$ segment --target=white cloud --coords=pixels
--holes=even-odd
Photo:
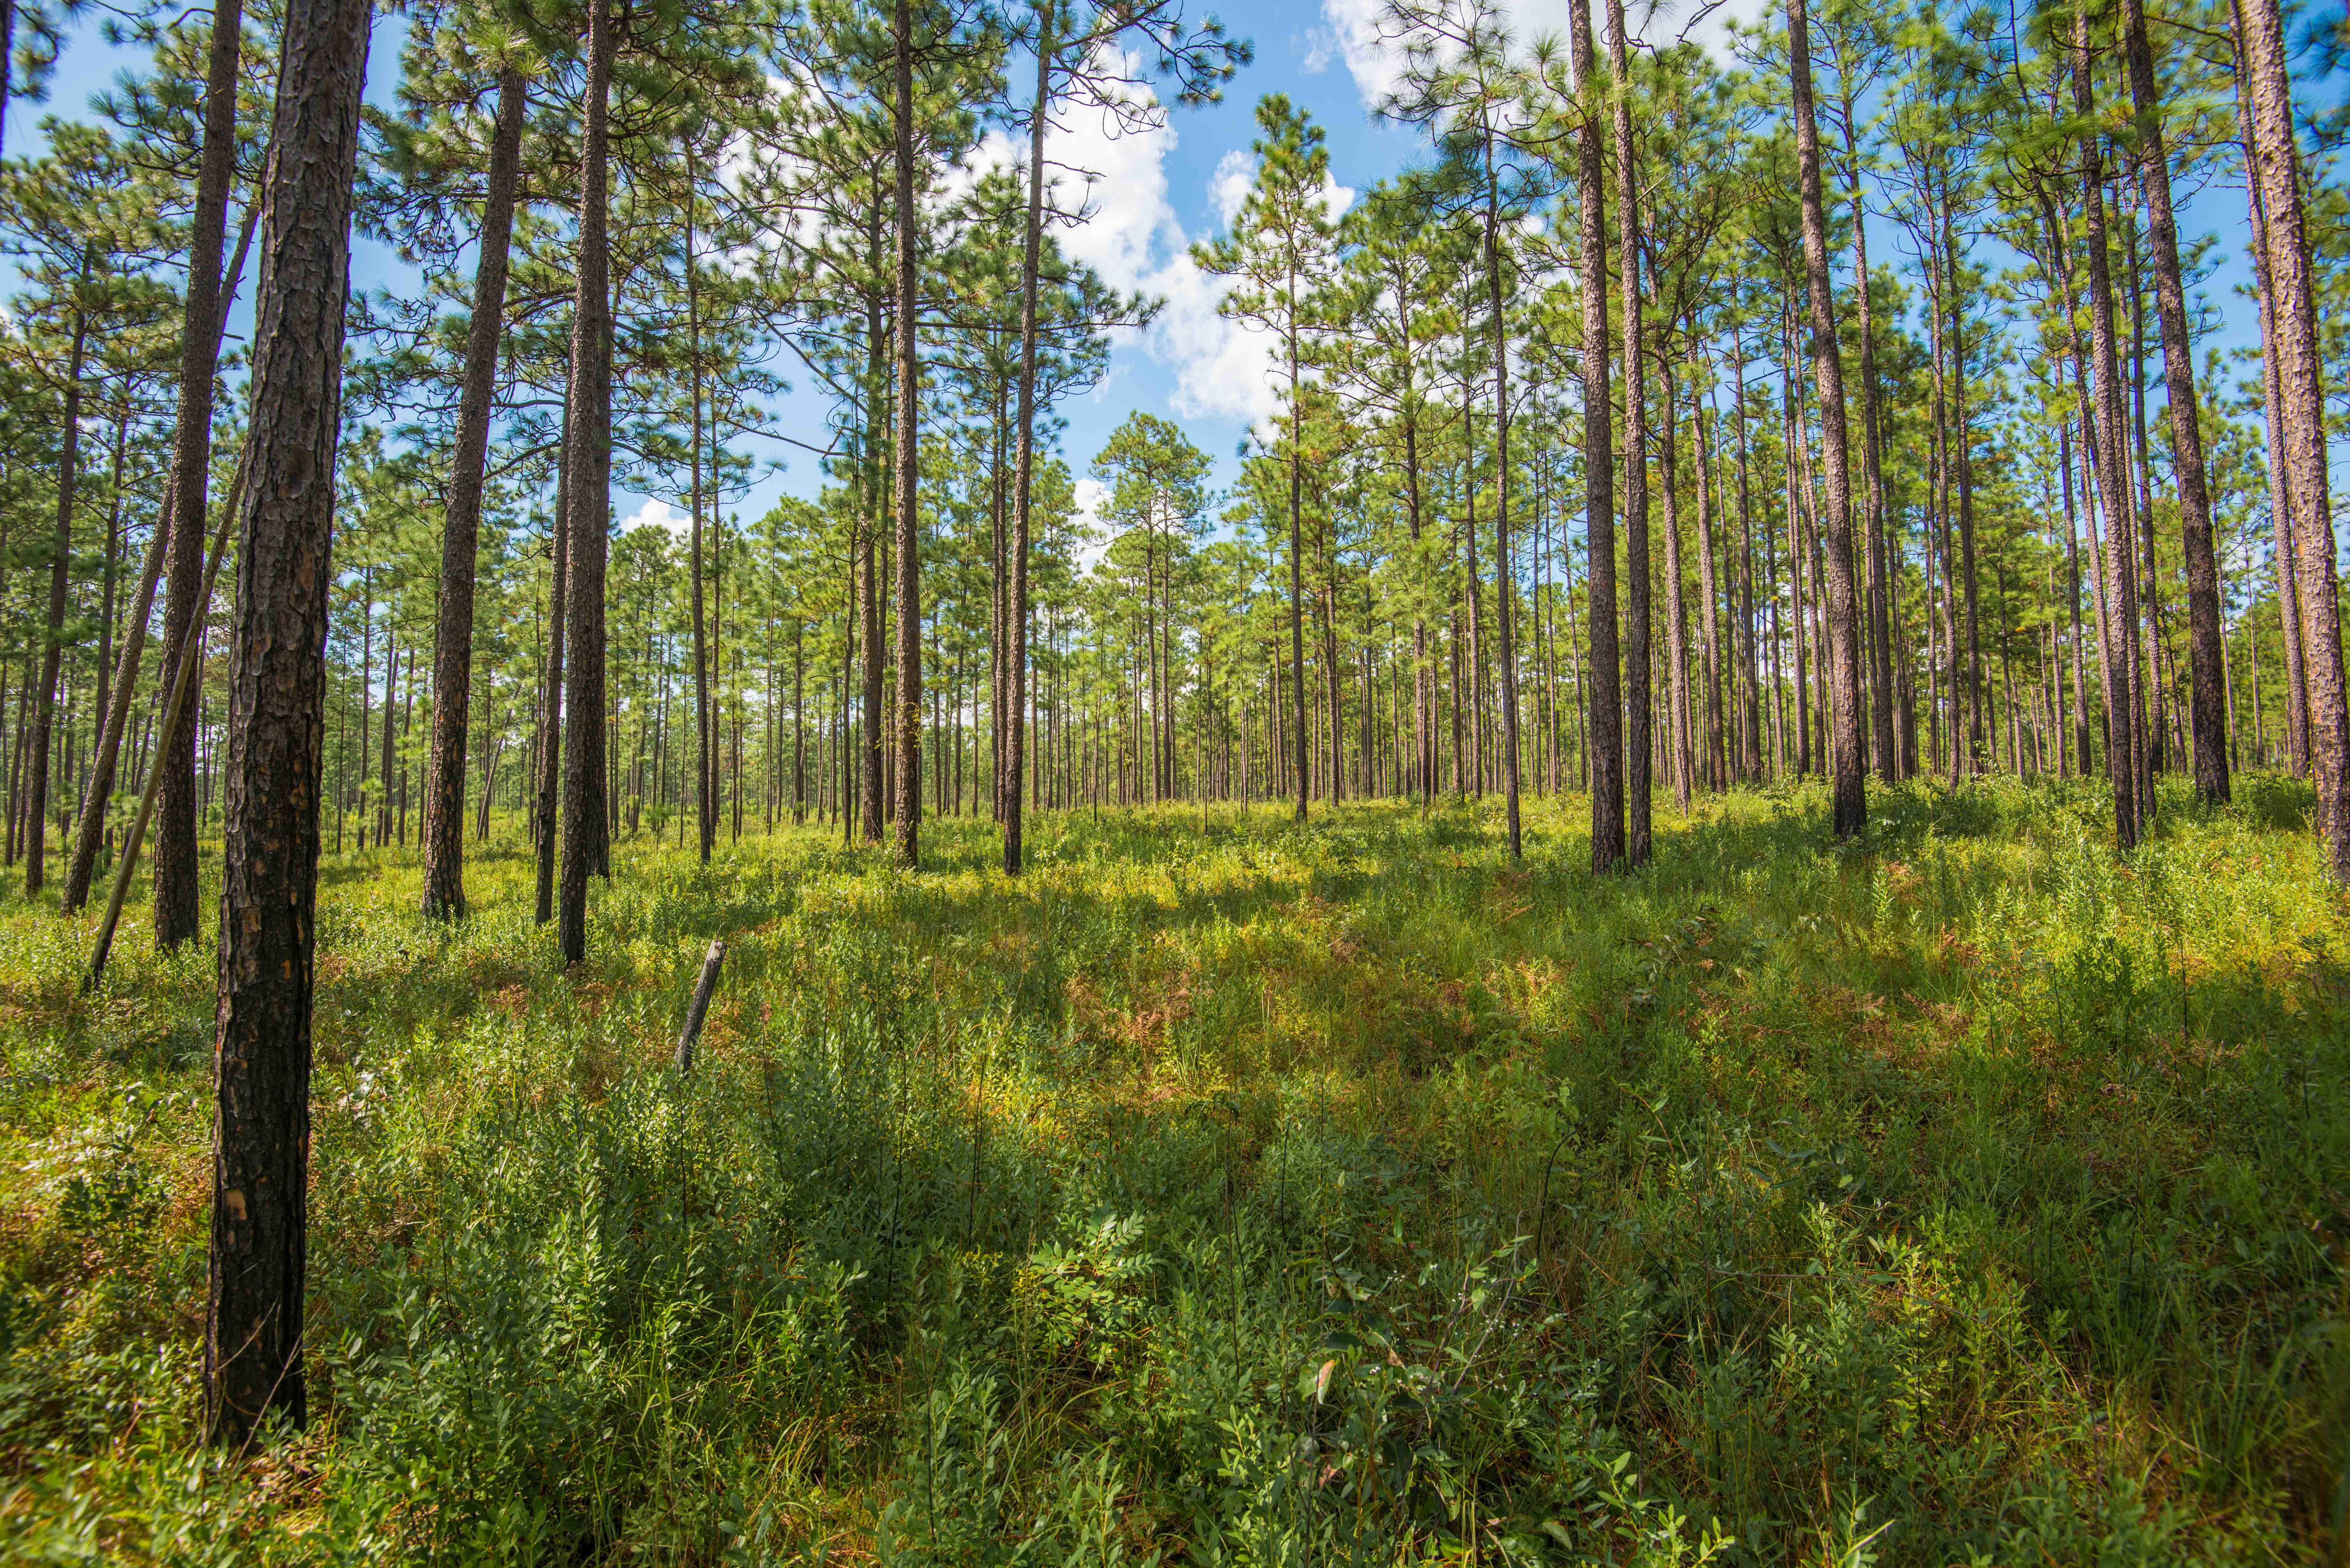
[[[1134,130],[1107,110],[1082,107],[1069,111],[1046,145],[1055,206],[1065,214],[1084,210],[1087,221],[1057,230],[1058,241],[1072,258],[1092,266],[1113,286],[1164,299],[1164,309],[1140,339],[1146,351],[1173,370],[1177,383],[1170,402],[1180,417],[1229,416],[1261,421],[1276,407],[1264,343],[1216,311],[1225,283],[1201,271],[1189,254],[1192,240],[1177,215],[1170,188],[1166,160],[1177,144],[1177,131],[1163,124]],[[1253,161],[1243,151],[1222,160],[1209,183],[1211,202],[1229,218],[1253,175]],[[993,137],[979,157],[1011,160],[1013,146]],[[1350,202],[1352,192],[1333,192]]]
[[[1090,535],[1076,550],[1076,562],[1080,572],[1089,572],[1107,552],[1111,532],[1102,521],[1101,511],[1110,499],[1110,487],[1097,479],[1086,474],[1076,479],[1075,486],[1076,524],[1081,530],[1089,532]]]
[[[1401,80],[1401,51],[1380,38],[1385,0],[1321,0],[1322,25],[1308,41],[1306,67],[1317,72],[1342,59],[1354,80],[1364,107],[1375,109]],[[1772,0],[1727,0],[1700,16],[1707,0],[1662,0],[1652,12],[1638,3],[1626,7],[1635,38],[1659,47],[1678,40],[1685,31],[1720,58],[1727,59],[1730,23],[1752,24],[1772,8]],[[1520,45],[1542,36],[1566,37],[1574,0],[1503,0],[1502,8]],[[1595,47],[1606,48],[1606,18],[1599,5],[1592,5]]]
[[[649,497],[641,503],[636,511],[622,520],[619,530],[624,534],[642,526],[650,525],[660,526],[674,535],[681,535],[690,530],[690,519],[666,501]]]
[[[1334,59],[1342,60],[1354,80],[1365,107],[1375,109],[1398,84],[1400,75],[1400,55],[1384,45],[1380,37],[1380,17],[1385,8],[1383,0],[1322,0],[1323,28],[1309,48],[1308,69],[1323,69]]]
[[[1211,197],[1223,223],[1228,226],[1237,215],[1247,196],[1255,173],[1255,160],[1248,151],[1236,148],[1227,151],[1220,160],[1211,178],[1210,190]]]
[[[1280,406],[1271,358],[1264,337],[1218,314],[1226,282],[1201,271],[1189,254],[1195,236],[1186,232],[1172,202],[1166,162],[1179,134],[1164,123],[1138,128],[1107,110],[1082,106],[1068,109],[1047,140],[1048,180],[1054,209],[1067,216],[1083,212],[1085,220],[1055,231],[1066,254],[1096,269],[1113,287],[1162,299],[1165,306],[1140,339],[1144,350],[1174,371],[1171,410],[1182,418],[1230,417],[1262,425]],[[1225,225],[1235,216],[1255,175],[1255,157],[1243,149],[1226,151],[1210,175],[1206,195]],[[968,161],[971,180],[983,170],[1014,166],[1026,151],[1000,132],[990,132]],[[1358,192],[1332,180],[1325,192],[1325,207],[1333,220],[1351,207]],[[1139,89],[1139,106],[1148,109],[1156,102],[1147,88]]]

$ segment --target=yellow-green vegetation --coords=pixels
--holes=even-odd
[[[2093,789],[1879,790],[1864,842],[1832,844],[1817,794],[1742,794],[1662,828],[1657,862],[1629,877],[1593,877],[1579,801],[1534,806],[1525,866],[1506,869],[1492,812],[1343,807],[1298,828],[1274,811],[1048,815],[1033,828],[1034,869],[1005,881],[984,824],[933,823],[919,877],[809,830],[723,850],[717,864],[624,838],[594,902],[590,961],[567,976],[532,919],[525,853],[503,840],[468,872],[479,912],[452,932],[419,922],[417,869],[402,853],[330,859],[322,886],[310,1247],[312,1430],[234,1460],[195,1445],[207,1198],[211,953],[157,961],[135,913],[103,995],[77,994],[87,924],[17,903],[0,911],[0,1554],[14,1562],[1108,1563],[2314,1562],[2333,1550],[2350,1376],[2343,1251],[2350,1165],[2345,916],[2320,876],[2302,786],[2253,775],[2219,815],[2168,794],[2160,836],[2117,862]],[[670,1041],[709,938],[732,943],[693,1078],[670,1069]]]

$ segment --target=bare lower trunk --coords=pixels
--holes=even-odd
[[[26,896],[37,895],[43,887],[52,737],[68,593],[72,516],[76,496],[83,369],[88,333],[87,318],[78,309],[75,313],[59,429],[60,447],[51,577],[27,758],[30,774],[26,809]],[[84,254],[85,278],[94,256]]]
[[[502,334],[509,244],[515,201],[526,97],[520,71],[510,65],[501,72],[462,390],[454,437],[437,607],[432,735],[424,797],[422,911],[426,919],[457,919],[465,911],[463,880],[463,801],[470,700],[475,568],[490,413]]]
[[[2097,132],[2092,128],[2084,140],[2085,242],[2094,383],[2089,446],[2096,461],[2097,496],[2105,508],[2106,659],[2108,674],[2108,772],[2113,789],[2117,846],[2134,849],[2145,831],[2138,772],[2143,761],[2137,700],[2133,691],[2137,582],[2129,563],[2130,525],[2123,444],[2124,409],[2119,382],[2103,192],[2102,152]],[[2077,12],[2073,29],[2074,108],[2083,121],[2089,120],[2093,109],[2087,16]]]
[[[582,189],[578,238],[569,447],[567,452],[569,548],[562,804],[557,922],[560,949],[567,965],[585,958],[587,878],[598,867],[606,836],[605,582],[609,483],[612,352],[608,238],[608,104],[614,48],[608,0],[591,0],[588,22],[586,96],[583,115]]]
[[[1819,146],[1813,108],[1805,0],[1788,0],[1792,87],[1800,171],[1812,358],[1821,416],[1825,501],[1828,681],[1831,711],[1828,742],[1835,830],[1841,837],[1857,834],[1866,825],[1866,807],[1859,708],[1858,636],[1848,475],[1846,412],[1829,276]]]
[[[1613,870],[1626,859],[1625,756],[1617,595],[1613,422],[1607,355],[1596,352],[1581,355],[1583,435],[1586,481],[1587,583],[1591,671],[1589,753],[1594,870]],[[1573,0],[1569,7],[1572,69],[1579,104],[1577,127],[1578,250],[1585,344],[1606,345],[1607,337],[1604,157],[1597,115],[1599,93],[1588,0]]]
[[[2147,210],[2163,350],[2175,474],[2178,489],[2188,595],[2193,763],[2198,794],[2207,802],[2224,802],[2230,795],[2222,651],[2210,505],[2199,424],[2199,413],[2163,126],[2141,0],[2124,0],[2123,11],[2138,143],[2137,151]]]
[[[250,472],[240,509],[224,826],[209,1282],[204,1341],[206,1424],[212,1441],[244,1447],[272,1411],[298,1428],[307,1415],[302,1347],[309,1129],[310,1033],[330,558],[351,201],[370,10],[369,0],[293,0],[285,11],[254,339]]]
[[[241,0],[217,0],[208,53],[203,132],[192,211],[172,463],[168,488],[172,498],[165,596],[164,646],[183,647],[204,609],[197,598],[203,574],[214,379],[223,318],[222,265],[228,194],[235,171],[235,96],[241,40]],[[192,703],[181,722],[157,737],[153,766],[163,770],[154,849],[153,930],[158,948],[168,950],[194,938],[197,929],[196,795]]]
[[[1050,5],[1040,5],[1035,94],[1032,109],[1021,270],[1021,310],[1013,524],[1001,645],[1003,697],[996,714],[1000,732],[997,806],[1003,828],[1003,864],[1008,876],[1022,870],[1024,812],[1019,790],[1003,788],[1003,777],[1016,781],[1024,757],[1024,737],[1016,722],[1005,723],[1004,714],[1019,714],[1025,701],[1028,564],[1031,533],[1038,342],[1038,297],[1043,214],[1045,147],[1051,99],[1051,68],[1055,47]]]
[[[2322,369],[2311,260],[2297,168],[2282,25],[2276,0],[2238,0],[2237,14],[2251,103],[2255,169],[2265,222],[2263,243],[2271,296],[2270,327],[2273,333],[2292,519],[2294,572],[2307,690],[2309,763],[2317,791],[2329,869],[2337,881],[2350,880],[2350,721],[2346,711],[2333,523],[2329,510]]]
[[[1651,786],[1653,747],[1651,602],[1648,507],[1643,313],[1640,286],[1640,229],[1638,169],[1629,99],[1628,41],[1622,0],[1607,0],[1612,134],[1616,161],[1624,409],[1622,490],[1627,576],[1624,622],[1626,856],[1632,867],[1646,864],[1651,854]]]

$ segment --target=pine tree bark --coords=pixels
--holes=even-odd
[[[2191,693],[2192,761],[2198,795],[2209,803],[2225,802],[2230,794],[2217,569],[2207,475],[2164,130],[2142,0],[2122,0],[2141,178],[2156,282],[2175,472],[2182,514],[2183,552],[2187,580]]]
[[[864,450],[859,455],[860,487],[857,546],[862,720],[859,752],[860,836],[867,843],[882,842],[885,812],[884,659],[878,540],[885,507],[880,454],[890,379],[889,338],[885,335],[886,314],[879,282],[882,215],[877,202],[871,212],[868,237],[872,290],[867,298]],[[1016,788],[1016,773],[1003,781],[1007,792]]]
[[[1805,0],[1787,0],[1792,88],[1799,165],[1812,358],[1821,417],[1825,500],[1828,680],[1831,712],[1828,742],[1835,830],[1840,837],[1856,835],[1866,826],[1866,806],[1859,705],[1858,621],[1856,594],[1846,404],[1829,274],[1819,142],[1814,112]]]
[[[589,0],[582,153],[582,182],[577,253],[569,448],[567,452],[569,552],[561,840],[557,917],[559,947],[567,966],[586,956],[587,879],[598,863],[598,849],[605,840],[605,584],[609,502],[612,332],[608,269],[608,97],[615,48],[609,0]]]
[[[1508,853],[1513,864],[1523,859],[1518,695],[1513,621],[1513,579],[1510,545],[1509,366],[1503,266],[1499,236],[1501,220],[1499,187],[1491,128],[1485,130],[1486,199],[1482,240],[1495,375],[1496,467],[1495,577],[1499,641],[1499,680],[1502,687],[1503,758]],[[1336,692],[1333,691],[1334,730],[1337,717]]]
[[[520,150],[526,103],[525,85],[519,69],[510,65],[501,70],[480,231],[476,275],[454,439],[437,606],[432,721],[424,805],[422,913],[426,919],[455,919],[466,912],[463,883],[463,809],[476,562],[490,414],[502,335],[510,241],[519,177]]]
[[[1294,815],[1300,823],[1307,819],[1312,782],[1309,753],[1310,729],[1303,657],[1303,606],[1301,524],[1303,478],[1302,462],[1302,399],[1297,292],[1297,279],[1293,272],[1287,278],[1286,354],[1290,399],[1288,443],[1289,514],[1289,575],[1292,691],[1296,710],[1289,728],[1295,796]]]
[[[575,337],[574,351],[567,367],[567,394],[557,467],[556,495],[549,541],[548,639],[542,679],[539,736],[533,788],[532,817],[536,859],[536,922],[542,926],[553,918],[561,772],[562,723],[568,612],[569,514],[568,453],[570,449],[571,403],[567,389],[577,374]]]
[[[1706,776],[1709,789],[1718,794],[1728,787],[1723,702],[1723,654],[1720,631],[1720,596],[1715,553],[1714,504],[1717,483],[1706,419],[1708,409],[1703,403],[1697,406],[1692,417],[1698,465],[1697,521],[1700,583],[1703,604],[1700,624],[1706,686]]]
[[[241,0],[215,0],[208,54],[203,128],[192,210],[172,464],[168,487],[173,499],[165,592],[164,647],[184,647],[204,607],[196,601],[203,576],[214,382],[223,320],[222,267],[228,196],[235,171],[236,91],[241,42]],[[157,737],[152,766],[163,770],[155,829],[152,924],[157,947],[166,951],[195,937],[198,924],[198,881],[192,702],[180,721]]]
[[[2272,560],[2279,606],[2286,701],[2287,760],[2292,770],[2306,777],[2309,766],[2309,710],[2302,623],[2295,584],[2292,522],[2293,514],[2288,467],[2282,455],[2287,451],[2278,358],[2279,337],[2273,325],[2273,296],[2265,253],[2266,217],[2256,171],[2250,95],[2244,71],[2238,70],[2238,88],[2253,244],[2250,245],[2262,335],[2262,395],[2272,544]]]
[[[36,691],[27,758],[28,774],[25,892],[28,898],[41,892],[44,883],[48,790],[51,774],[52,737],[62,652],[69,577],[72,515],[76,499],[83,373],[88,337],[86,309],[76,305],[62,402],[55,534],[38,685]],[[85,252],[81,280],[88,283],[94,254]]]
[[[895,0],[893,31],[895,162],[894,189],[897,401],[893,446],[897,663],[895,815],[894,858],[906,869],[918,869],[921,744],[921,668],[918,458],[920,367],[919,344],[917,244],[919,217],[914,198],[913,37],[911,0]]]
[[[2099,132],[2091,125],[2084,138],[2082,182],[2085,209],[2085,247],[2094,377],[2088,441],[2095,459],[2097,497],[2107,521],[2103,576],[2106,586],[2105,654],[2108,675],[2108,772],[2113,786],[2117,847],[2134,849],[2144,834],[2139,773],[2144,762],[2139,711],[2135,691],[2136,582],[2129,562],[2130,519],[2122,442],[2124,423],[2103,188],[2103,160]],[[2094,112],[2087,15],[2077,11],[2073,25],[2073,89],[2076,115],[2086,123]]]
[[[698,859],[706,866],[712,858],[715,838],[714,767],[708,617],[705,610],[704,493],[702,456],[703,394],[695,215],[698,200],[698,168],[690,144],[687,150],[687,206],[684,228],[690,399],[690,481],[689,574],[693,667],[695,739],[695,783],[694,803]]]
[[[2282,22],[2276,0],[2237,0],[2238,30],[2248,80],[2256,179],[2265,221],[2264,244],[2284,444],[2282,453],[2292,511],[2293,560],[2307,694],[2309,763],[2317,790],[2328,867],[2336,881],[2350,881],[2350,741],[2324,418],[2324,386],[2310,252],[2299,180]]]
[[[1588,619],[1591,674],[1588,742],[1594,870],[1612,871],[1626,860],[1625,745],[1617,597],[1613,419],[1608,359],[1604,157],[1596,100],[1599,92],[1588,0],[1573,0],[1569,6],[1571,66],[1575,90],[1582,99],[1576,128],[1579,266],[1582,306],[1583,442],[1586,465]]]
[[[248,480],[240,501],[225,804],[209,1274],[204,1342],[206,1428],[213,1442],[244,1447],[273,1411],[298,1428],[307,1416],[302,1357],[316,888],[327,687],[325,659],[351,200],[371,7],[369,0],[291,0],[285,12],[265,193],[254,348]]]
[[[1856,300],[1859,307],[1858,336],[1863,475],[1865,487],[1865,551],[1869,584],[1870,711],[1877,771],[1887,780],[1903,777],[1894,718],[1894,673],[1891,635],[1892,576],[1888,567],[1887,522],[1882,468],[1882,429],[1878,403],[1878,375],[1874,337],[1873,292],[1865,233],[1866,206],[1851,90],[1846,83],[1842,121],[1846,162],[1851,173],[1849,202],[1852,213]]]
[[[1021,271],[1021,307],[1013,520],[1003,653],[1004,703],[997,707],[999,725],[1003,712],[1019,713],[1025,701],[1030,545],[1035,465],[1039,293],[1045,183],[1045,150],[1051,99],[1051,72],[1056,44],[1053,30],[1054,8],[1048,1],[1038,5],[1037,75],[1032,109]],[[1018,875],[1024,865],[1024,814],[1018,790],[1003,790],[999,768],[997,803],[1003,827],[1003,863],[1007,875]],[[1014,780],[1024,760],[1024,736],[1014,723],[998,752]]]
[[[1981,658],[1974,521],[1973,432],[1967,400],[1966,343],[1958,250],[1956,244],[1951,202],[1946,193],[1943,210],[1943,262],[1947,268],[1951,436],[1947,458],[1956,483],[1959,558],[1955,564],[1962,602],[1967,715],[1964,773],[1970,775],[1981,771],[1985,741],[1983,667]]]
[[[1624,404],[1622,493],[1627,575],[1624,621],[1626,855],[1631,867],[1645,865],[1652,854],[1651,802],[1654,746],[1651,581],[1648,538],[1644,327],[1639,264],[1641,228],[1638,197],[1638,165],[1632,127],[1627,34],[1622,0],[1607,0],[1612,127],[1616,170]]]
[[[1669,358],[1662,358],[1659,368],[1663,406],[1663,437],[1659,451],[1665,547],[1665,584],[1668,649],[1668,682],[1670,693],[1669,737],[1677,807],[1682,817],[1689,815],[1694,766],[1690,674],[1688,670],[1686,610],[1682,588],[1682,568],[1678,484],[1679,410],[1674,373]]]

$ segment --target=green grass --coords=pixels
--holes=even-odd
[[[1835,846],[1817,793],[1743,794],[1661,826],[1656,864],[1633,877],[1592,877],[1580,802],[1533,805],[1523,868],[1505,867],[1492,812],[1347,806],[1299,830],[1271,811],[1046,816],[1027,877],[1003,879],[984,825],[933,822],[919,877],[809,833],[728,849],[707,873],[674,850],[622,843],[591,907],[591,959],[567,977],[531,918],[528,860],[506,840],[468,868],[477,914],[452,933],[421,925],[412,857],[343,857],[323,869],[309,1326],[313,1428],[234,1464],[193,1446],[208,1175],[211,952],[159,960],[134,909],[102,997],[76,994],[88,923],[0,903],[0,1556],[12,1562],[1118,1563],[2324,1562],[2333,1544],[2350,1407],[2344,1230],[2350,1222],[2350,942],[2291,783],[2251,776],[2225,814],[2167,794],[2159,836],[2116,862],[2092,790],[1876,791],[1866,843]],[[706,941],[732,944],[693,1080],[669,1072],[669,1044]]]

